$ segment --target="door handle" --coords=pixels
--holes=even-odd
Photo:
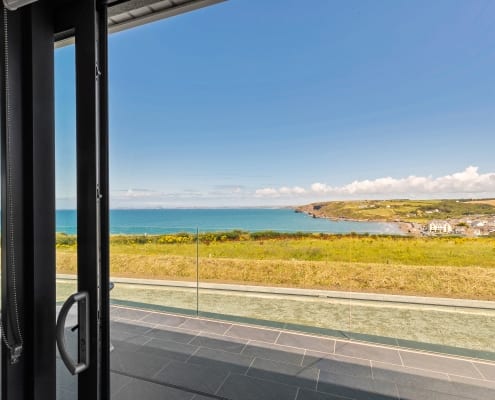
[[[86,292],[78,292],[70,296],[63,305],[58,316],[56,328],[56,334],[57,344],[62,360],[72,375],[76,375],[86,370],[89,366],[89,294]],[[77,303],[78,305],[78,325],[79,329],[78,338],[78,362],[75,362],[68,353],[66,348],[65,331],[65,324],[68,313],[72,306]]]

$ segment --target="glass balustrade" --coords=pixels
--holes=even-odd
[[[447,269],[451,267],[440,265],[430,267],[404,264],[400,259],[400,252],[414,245],[417,252],[423,251],[416,241],[396,236],[347,235],[271,232],[249,232],[225,229],[212,232],[195,228],[179,228],[174,232],[163,234],[116,235],[111,236],[111,260],[112,280],[115,286],[111,293],[114,319],[125,320],[125,312],[118,307],[131,307],[177,314],[192,315],[253,325],[275,327],[362,342],[369,342],[495,360],[493,337],[495,302],[447,296],[455,284],[453,274],[439,274],[434,284],[436,292],[411,293],[403,289],[419,285],[424,270]],[[59,292],[72,290],[70,279],[60,274],[58,282]],[[451,253],[448,257],[463,257],[459,249],[459,254]],[[425,247],[430,246],[429,238],[425,238]],[[387,254],[385,262],[377,262]]]

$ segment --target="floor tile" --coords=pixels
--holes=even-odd
[[[323,393],[304,389],[301,389],[298,394],[296,400],[345,400],[341,397]]]
[[[116,395],[112,396],[112,400],[134,400],[138,399],[145,400],[191,400],[193,396],[191,393],[145,381],[134,379],[119,392]]]
[[[111,342],[114,347],[114,351],[119,350],[132,351],[136,351],[142,346],[151,340],[152,338],[146,336],[140,335],[138,336],[134,335],[124,340],[118,340],[112,335]]]
[[[476,368],[480,371],[484,378],[488,380],[495,381],[495,364],[489,364],[485,363],[475,362],[474,364]]]
[[[150,312],[148,311],[139,310],[127,308],[114,308],[112,311],[112,315],[117,317],[120,318],[124,318],[130,320],[141,320],[146,316],[150,314]]]
[[[394,400],[401,394],[404,400],[495,400],[495,364],[465,360],[457,358],[344,341],[283,331],[245,326],[166,314],[128,310],[120,313],[119,321],[112,321],[111,336],[115,349],[111,354],[113,400],[124,400],[135,398],[141,400],[167,399],[188,400],[207,400],[209,397],[160,385],[134,380],[115,371],[139,377],[156,379],[166,384],[184,386],[201,392],[219,395],[234,400],[264,399],[289,400],[304,400],[339,400],[345,397],[360,400]],[[72,400],[76,386],[74,378],[60,371],[58,375],[66,378],[64,382],[59,378],[57,389],[58,400]],[[57,358],[57,369],[67,371]],[[142,318],[134,323],[130,318]],[[333,354],[333,342],[338,350]],[[404,359],[404,367],[398,354]],[[112,308],[112,317],[116,314]]]
[[[454,394],[468,398],[476,400],[484,399],[491,400],[495,399],[495,386],[494,382],[481,381],[477,380],[473,380],[466,378],[463,383],[458,379],[452,382],[454,389]]]
[[[474,378],[482,379],[482,377],[471,362],[466,360],[438,356],[430,354],[418,353],[406,351],[401,351],[401,355],[405,366],[424,369],[451,374]]]
[[[57,358],[56,363],[57,388],[57,390],[62,390],[68,392],[73,392],[77,391],[77,376],[70,375],[70,373],[61,359]]]
[[[157,339],[176,342],[181,343],[188,343],[195,338],[198,334],[198,332],[189,330],[183,330],[180,328],[169,327],[163,326],[155,326],[157,327],[147,332],[146,335]]]
[[[402,365],[398,350],[395,349],[370,345],[348,342],[336,341],[335,354],[337,354],[354,357],[395,364]]]
[[[316,368],[332,373],[362,377],[370,379],[372,378],[372,372],[370,360],[366,360],[330,354],[326,354],[317,352],[306,352],[302,365],[304,366]]]
[[[153,339],[147,343],[146,342],[146,346],[142,346],[138,351],[140,353],[163,357],[170,359],[181,361],[186,361],[199,347],[186,344],[170,341],[166,341],[157,339]]]
[[[385,400],[398,399],[398,392],[395,384],[388,382],[378,381],[354,376],[333,374],[326,371],[320,371],[319,382],[318,380],[317,390],[322,392],[358,400]]]
[[[153,378],[159,381],[185,387],[202,392],[214,394],[230,373],[225,369],[190,364],[186,364],[178,362],[173,362],[156,374]]]
[[[131,343],[138,344],[142,344],[149,338],[143,333],[130,332],[118,329],[111,329],[110,334],[111,340],[118,341],[127,341]]]
[[[131,352],[120,350],[122,351],[115,351],[111,353],[110,364],[111,370],[115,372],[122,372],[137,377],[148,377],[153,375],[165,366],[169,364],[172,360],[168,358],[155,354],[151,354],[138,352]]]
[[[77,399],[78,396],[76,392],[67,390],[61,388],[57,388],[56,395],[56,399],[59,400],[72,400]]]
[[[143,335],[152,329],[153,325],[151,323],[149,326],[141,325],[136,324],[138,323],[124,322],[120,322],[112,321],[110,324],[110,330],[111,336],[113,331],[121,331],[136,335]]]
[[[258,378],[277,382],[304,388],[315,390],[319,372],[317,368],[305,367],[256,358],[250,368],[247,375]]]
[[[186,321],[186,317],[178,316],[169,314],[155,313],[150,313],[142,319],[144,321],[161,325],[177,327],[182,324]]]
[[[222,351],[206,348],[200,348],[188,361],[188,363],[218,368],[222,368],[228,370],[232,373],[242,374],[246,372],[253,361],[254,357]]]
[[[185,321],[181,326],[181,328],[199,331],[213,333],[223,335],[231,326],[231,324],[214,321],[212,321],[201,319],[196,319],[190,318]]]
[[[296,347],[318,351],[328,353],[333,353],[335,345],[335,340],[331,339],[314,337],[315,336],[309,336],[297,334],[282,332],[278,339],[276,343],[278,344]]]
[[[221,387],[217,394],[232,400],[291,400],[295,398],[297,391],[296,387],[281,384],[250,377],[248,376],[234,374],[229,376],[225,382]]]
[[[242,354],[255,357],[288,363],[291,364],[300,365],[302,361],[304,353],[304,350],[266,343],[264,342],[251,342],[243,349]]]
[[[377,363],[373,362],[373,376],[375,380],[391,382],[404,386],[420,388],[450,394],[455,394],[455,389],[449,379],[448,375],[431,371],[409,368],[410,367],[395,366],[395,367],[390,364]]]
[[[251,340],[260,341],[271,343],[275,342],[280,333],[279,331],[274,330],[251,327],[245,326],[234,325],[227,331],[226,336],[230,336],[242,338]]]
[[[401,400],[468,400],[464,397],[462,397],[451,394],[441,393],[429,390],[416,387],[402,386],[398,385],[398,389]],[[492,399],[484,399],[480,398],[479,400],[494,400]]]
[[[493,381],[477,379],[470,378],[458,376],[456,375],[449,375],[449,378],[451,382],[456,383],[460,383],[475,386],[487,388],[495,390],[495,382]]]
[[[207,347],[212,349],[216,349],[230,352],[235,353],[240,353],[244,348],[248,341],[249,340],[244,339],[231,337],[227,337],[222,335],[207,334],[203,334],[195,337],[189,344]]]
[[[113,395],[120,391],[120,390],[132,381],[132,378],[119,374],[111,372],[110,374],[111,390],[111,395]]]

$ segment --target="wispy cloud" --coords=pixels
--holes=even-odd
[[[278,188],[266,188],[258,189],[254,192],[256,197],[274,197],[300,195],[308,194],[308,190],[298,186],[290,187],[285,186]]]
[[[305,187],[297,186],[273,186],[263,187],[258,189],[241,185],[214,185],[208,188],[198,189],[184,188],[180,190],[162,191],[143,188],[136,188],[113,190],[111,194],[111,207],[115,208],[210,207],[261,206],[272,206],[291,205],[322,200],[343,199],[410,197],[409,198],[495,197],[495,172],[480,173],[479,168],[475,166],[470,166],[462,171],[442,176],[419,176],[413,175],[401,178],[383,177],[375,179],[357,180],[341,186],[333,185],[328,183],[316,182]],[[73,197],[57,197],[57,208],[75,208],[75,196]]]
[[[412,175],[404,178],[398,178],[386,177],[369,180],[354,181],[342,186],[334,186],[319,182],[314,183],[307,189],[296,187],[291,188],[285,187],[268,187],[255,190],[255,197],[269,197],[304,196],[346,196],[381,195],[385,196],[404,195],[438,195],[461,194],[472,195],[484,193],[495,193],[495,172],[481,174],[477,166],[469,166],[463,171],[439,177],[428,176],[424,177]]]

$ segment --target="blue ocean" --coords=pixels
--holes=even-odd
[[[237,229],[247,231],[263,231],[270,230],[284,232],[293,232],[360,233],[395,234],[401,233],[397,225],[392,223],[339,221],[332,221],[324,219],[316,219],[304,214],[296,213],[290,209],[277,209],[254,208],[250,209],[142,209],[110,210],[110,234],[160,234],[182,232],[195,232],[197,228],[200,232],[225,231]],[[71,234],[75,234],[77,230],[76,210],[58,210],[56,214],[56,222],[57,232]]]

